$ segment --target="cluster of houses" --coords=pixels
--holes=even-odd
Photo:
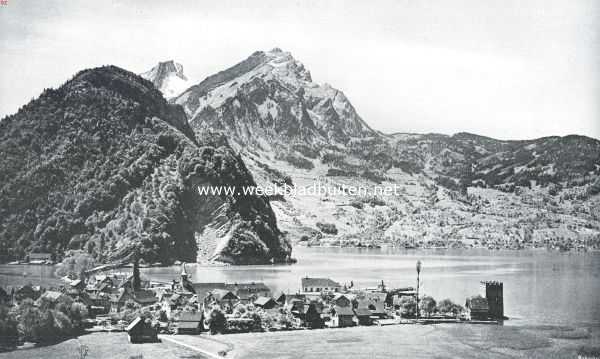
[[[31,299],[34,303],[39,305],[44,301],[51,303],[58,303],[61,299],[69,297],[74,302],[79,302],[83,304],[90,310],[93,308],[93,302],[90,296],[85,291],[83,287],[84,283],[78,280],[70,284],[59,288],[55,288],[47,289],[40,286],[36,286],[29,284],[15,287],[9,286],[0,289],[0,304],[9,305],[16,305],[27,299]]]
[[[92,317],[96,318],[96,322],[117,316],[133,306],[141,312],[152,313],[152,318],[136,317],[126,328],[132,342],[154,341],[159,330],[180,334],[196,334],[209,329],[211,316],[216,309],[225,316],[226,328],[252,328],[253,319],[247,315],[242,317],[239,311],[251,309],[263,315],[288,318],[286,329],[341,327],[395,324],[404,297],[416,298],[415,288],[387,288],[382,281],[377,287],[357,289],[352,282],[343,285],[331,279],[308,277],[301,278],[299,290],[295,293],[272,292],[263,282],[237,283],[193,283],[183,265],[180,279],[167,283],[152,282],[131,274],[118,273],[89,275],[85,280],[64,278],[66,284],[60,288],[47,290],[29,285],[7,290],[0,288],[0,303],[14,304],[26,298],[56,302],[67,296],[86,305]],[[487,320],[495,318],[503,318],[502,283],[486,281],[486,297],[474,297],[467,299],[466,306],[473,320]],[[262,326],[261,330],[275,330],[284,328]]]

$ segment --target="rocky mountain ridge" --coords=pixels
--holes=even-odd
[[[467,133],[459,133],[451,136],[438,134],[383,134],[371,129],[362,119],[344,94],[330,86],[315,84],[309,71],[288,52],[275,49],[265,52],[256,52],[235,66],[208,77],[170,101],[182,105],[196,134],[222,133],[240,154],[259,184],[280,186],[286,184],[304,188],[318,182],[332,187],[361,186],[373,189],[383,185],[399,185],[402,193],[394,196],[364,196],[360,198],[347,196],[279,197],[272,203],[280,225],[294,239],[303,243],[364,244],[374,243],[410,246],[469,245],[500,247],[542,246],[566,248],[599,246],[600,241],[599,213],[595,208],[600,187],[600,141],[584,136],[549,137],[522,141],[504,141]]]
[[[172,101],[182,105],[192,124],[200,131],[224,131],[235,142],[267,148],[275,147],[280,143],[286,144],[292,141],[322,145],[329,143],[344,143],[353,137],[362,137],[376,134],[358,115],[344,94],[328,85],[319,85],[313,82],[309,71],[289,53],[276,48],[267,52],[256,52],[245,60],[228,69],[207,78],[197,85],[191,87]]]

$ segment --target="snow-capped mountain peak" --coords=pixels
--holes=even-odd
[[[187,89],[190,85],[187,78],[184,74],[182,65],[172,60],[167,60],[169,61],[160,62],[150,70],[141,74],[142,77],[154,83],[155,87],[161,91],[167,99],[172,98],[177,96]]]

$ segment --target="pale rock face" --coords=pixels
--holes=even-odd
[[[327,84],[321,85],[313,82],[310,72],[288,52],[276,48],[266,52],[256,52],[247,59],[228,69],[206,79],[199,84],[191,87],[172,101],[183,106],[193,125],[199,129],[217,129],[227,133],[231,140],[246,144],[257,139],[258,134],[286,142],[293,140],[307,141],[313,144],[335,142],[346,143],[350,138],[372,136],[376,134],[360,117],[344,94]]]
[[[139,75],[152,82],[156,88],[160,90],[167,99],[169,99],[177,96],[187,89],[190,85],[188,79],[184,74],[182,65],[171,60],[167,61],[161,62],[150,70]]]

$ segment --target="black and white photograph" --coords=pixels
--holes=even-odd
[[[600,359],[600,0],[179,0],[0,0],[0,359],[384,359],[391,358],[454,359]]]

